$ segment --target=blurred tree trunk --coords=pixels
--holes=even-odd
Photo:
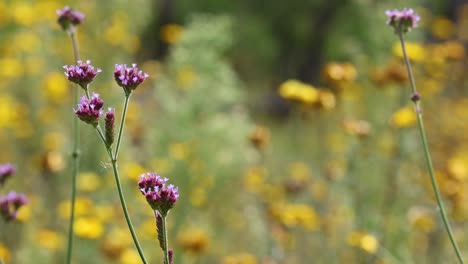
[[[175,0],[154,0],[153,6],[154,14],[158,14],[151,21],[143,34],[143,48],[140,53],[140,57],[147,59],[163,60],[166,56],[168,52],[168,44],[164,42],[161,38],[161,28],[165,25],[174,22],[174,10]]]
[[[311,28],[308,40],[308,45],[307,53],[304,54],[304,58],[299,66],[297,75],[299,79],[305,82],[312,83],[318,80],[320,73],[320,69],[324,59],[323,55],[324,53],[324,46],[327,40],[327,35],[333,22],[335,21],[340,9],[348,4],[349,0],[337,0],[333,1],[327,1],[322,5],[321,9],[315,12],[316,15],[311,15]]]

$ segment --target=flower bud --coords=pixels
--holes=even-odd
[[[84,19],[84,14],[78,11],[72,9],[68,6],[66,6],[61,9],[56,10],[57,16],[58,14],[58,18],[57,22],[59,23],[63,30],[69,31],[73,31],[74,30],[74,26],[81,24]]]
[[[113,108],[108,108],[108,110],[105,115],[105,137],[107,145],[110,146],[113,144],[114,140],[114,133],[115,113],[115,109]]]

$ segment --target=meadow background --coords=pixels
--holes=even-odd
[[[92,86],[120,116],[124,95],[111,76],[115,63],[135,63],[151,76],[133,93],[119,163],[128,207],[142,245],[151,263],[162,263],[152,211],[137,188],[138,175],[148,171],[156,171],[179,187],[180,197],[169,217],[169,244],[175,251],[175,263],[269,264],[332,263],[451,263],[456,261],[437,210],[416,128],[416,119],[411,102],[408,79],[397,37],[386,23],[385,9],[412,7],[421,15],[420,27],[407,34],[409,56],[414,66],[437,177],[447,206],[457,240],[463,252],[468,256],[468,110],[466,45],[468,40],[468,2],[458,1],[296,0],[282,1],[214,0],[105,1],[1,0],[0,8],[0,163],[10,162],[17,165],[17,174],[0,190],[2,195],[11,189],[26,193],[31,202],[20,210],[18,221],[9,223],[0,222],[0,257],[6,263],[63,263],[65,256],[70,194],[73,108],[73,86],[65,78],[62,66],[74,64],[71,41],[56,22],[56,10],[68,4],[86,15],[84,23],[77,28],[81,56],[103,70]],[[81,164],[78,187],[73,263],[140,263],[121,210],[110,166],[97,136],[90,126],[81,125]]]

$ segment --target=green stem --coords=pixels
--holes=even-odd
[[[112,159],[112,165],[115,179],[119,196],[120,201],[128,227],[129,229],[135,245],[137,249],[141,259],[144,264],[147,264],[147,261],[143,253],[143,251],[139,243],[138,239],[134,230],[133,225],[129,216],[125,200],[120,182],[119,175],[117,167],[117,160]],[[112,158],[111,154],[109,158]]]
[[[163,248],[164,258],[164,264],[170,264],[169,259],[169,257],[167,231],[166,221],[167,215],[161,215],[161,220],[162,218],[161,225],[161,229],[163,241],[164,250]],[[157,219],[157,211],[155,211],[155,216]]]
[[[120,126],[117,139],[115,151],[114,155],[113,160],[117,160],[121,142],[122,135],[123,133],[126,116],[126,114],[128,107],[130,96],[130,94],[126,94],[125,99],[124,106],[122,114]]]
[[[459,263],[464,263],[463,258],[453,234],[447,215],[442,199],[436,179],[431,157],[429,148],[423,123],[422,112],[419,104],[419,100],[413,100],[415,106],[417,117],[418,126],[422,144],[424,150],[425,158],[428,168],[431,182],[436,199],[439,209],[445,228],[458,259]],[[407,68],[413,93],[413,95],[417,93],[414,77],[408,57],[406,51],[404,39],[403,34],[400,29],[399,36],[403,53],[404,60]]]
[[[74,118],[73,125],[73,136],[74,140],[73,144],[72,161],[72,181],[71,192],[69,229],[68,233],[67,252],[66,263],[69,264],[71,263],[72,252],[73,238],[74,225],[75,215],[76,187],[76,180],[79,173],[79,143],[80,139],[79,134],[79,123],[78,118]],[[75,61],[79,60],[79,53],[78,44],[76,36],[76,31],[72,31],[70,35],[72,42]],[[74,93],[74,101],[76,105],[78,103],[79,93],[79,87],[76,87]]]
[[[128,212],[120,180],[119,174],[117,166],[117,161],[116,156],[117,158],[118,149],[116,149],[114,155],[113,155],[112,151],[111,146],[106,143],[105,137],[99,124],[96,129],[100,138],[106,149],[112,164],[113,172],[118,192],[119,198],[124,215],[129,229],[133,240],[141,259],[144,264],[147,264],[147,261],[145,257],[142,249],[140,245],[137,237],[131,220]],[[123,133],[124,124],[125,120],[126,112],[128,108],[128,104],[129,96],[126,96],[125,103],[123,111],[119,134],[120,135]],[[120,136],[119,140],[120,142]]]

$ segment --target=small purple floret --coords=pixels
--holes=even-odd
[[[8,163],[1,165],[0,166],[0,185],[3,185],[7,179],[13,175],[16,171],[16,169],[12,164]]]
[[[395,29],[396,32],[399,32],[401,29],[401,32],[405,33],[412,30],[414,28],[418,27],[418,26],[417,22],[420,20],[420,16],[415,13],[413,9],[404,8],[402,11],[396,9],[392,10],[388,10],[384,13],[388,16],[387,24],[391,26]]]
[[[173,208],[179,196],[178,188],[171,184],[166,187],[167,178],[162,178],[156,172],[151,172],[140,175],[138,183],[141,192],[145,197],[147,201],[153,210],[157,210],[164,216],[166,216],[168,211]]]
[[[19,194],[13,191],[11,191],[5,196],[1,196],[0,199],[0,214],[6,221],[10,221],[16,219],[19,208],[24,205],[28,203],[28,200],[25,194]]]
[[[61,9],[56,10],[57,16],[58,14],[58,19],[57,21],[64,30],[68,30],[72,27],[70,26],[75,26],[81,24],[84,19],[84,14],[78,11],[72,9],[68,6],[66,6]]]
[[[62,67],[66,70],[64,73],[68,80],[79,85],[85,90],[87,90],[87,85],[93,81],[97,74],[101,72],[102,70],[98,68],[96,71],[93,66],[89,63],[92,61],[88,60],[84,64],[83,61],[79,60],[76,65],[66,66],[68,65],[66,65]]]
[[[149,76],[147,73],[144,73],[136,67],[136,64],[132,64],[132,68],[128,68],[126,64],[116,64],[115,66],[114,77],[118,85],[122,87],[127,95],[128,95]]]
[[[104,104],[103,100],[99,98],[99,94],[93,93],[89,100],[83,95],[78,105],[77,104],[78,109],[74,110],[75,114],[83,121],[96,127],[98,126],[100,116],[104,113],[102,109]]]

